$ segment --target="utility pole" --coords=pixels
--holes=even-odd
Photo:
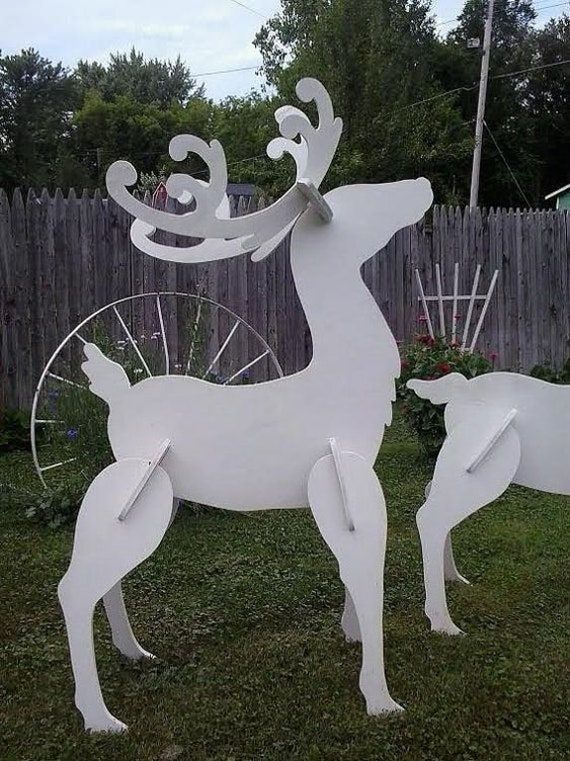
[[[480,167],[486,98],[491,42],[494,0],[488,0],[487,16],[485,23],[483,47],[478,102],[475,135],[475,142],[473,158],[469,208],[474,208],[477,206],[478,198]]]

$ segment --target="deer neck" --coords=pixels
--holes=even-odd
[[[399,357],[396,342],[376,302],[365,284],[350,252],[344,258],[325,251],[306,251],[292,249],[291,264],[297,291],[311,332],[313,348],[311,369],[331,373],[330,382],[350,374],[353,382],[361,375],[374,376],[378,381],[383,376],[392,383],[399,373]]]

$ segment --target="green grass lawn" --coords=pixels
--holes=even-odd
[[[414,519],[429,473],[412,438],[399,425],[390,431],[377,466],[387,498],[389,525],[385,593],[385,658],[391,695],[407,708],[403,715],[369,718],[358,688],[360,646],[345,643],[340,626],[343,592],[334,560],[319,535],[308,511],[281,511],[248,515],[209,510],[187,510],[180,514],[156,554],[130,575],[124,586],[132,623],[140,642],[159,657],[154,663],[130,664],[114,651],[102,613],[96,616],[96,645],[102,689],[111,712],[130,725],[125,736],[86,735],[73,703],[73,685],[63,622],[56,596],[56,585],[67,567],[72,545],[72,528],[52,530],[31,524],[24,517],[21,497],[6,500],[7,487],[35,489],[31,460],[26,454],[0,456],[0,488],[4,494],[0,538],[0,760],[54,759],[139,761],[169,759],[244,761],[248,759],[375,760],[568,759],[568,555],[570,514],[568,499],[516,488],[453,532],[458,567],[474,584],[449,587],[449,604],[454,620],[469,636],[454,638],[431,634],[424,618],[420,554]]]

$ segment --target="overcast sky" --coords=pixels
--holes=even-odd
[[[253,37],[266,16],[272,15],[279,7],[279,0],[242,0],[259,13],[254,13],[229,0],[184,0],[177,2],[158,0],[97,0],[91,3],[84,0],[0,0],[0,48],[4,54],[16,52],[25,47],[35,47],[46,57],[72,67],[80,58],[107,62],[110,52],[126,52],[133,46],[149,57],[175,59],[179,53],[196,75],[231,68],[256,66],[261,60],[252,43]],[[260,85],[262,80],[252,70],[196,78],[205,83],[208,95],[217,100],[227,95],[241,95]],[[462,6],[461,0],[434,0],[434,11],[441,22],[455,17]],[[539,11],[540,23],[564,10],[563,6]],[[536,6],[555,4],[561,0],[537,0]],[[452,28],[452,23],[439,27],[446,31]]]

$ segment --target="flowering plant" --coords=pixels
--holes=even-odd
[[[418,436],[421,445],[426,455],[431,458],[436,457],[445,437],[445,430],[442,406],[433,404],[428,400],[419,398],[413,391],[406,388],[406,382],[412,378],[428,380],[436,379],[451,372],[457,372],[469,378],[491,371],[497,354],[491,354],[489,359],[479,352],[470,353],[462,350],[458,344],[449,342],[443,337],[432,338],[428,335],[419,335],[410,343],[401,347],[401,375],[397,383],[397,394],[402,403],[401,407],[405,417]]]

